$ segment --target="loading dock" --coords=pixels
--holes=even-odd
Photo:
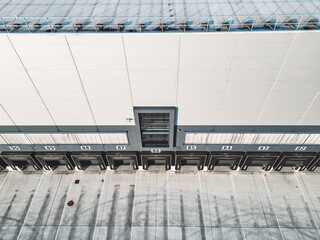
[[[37,160],[32,152],[18,152],[20,153],[14,152],[2,152],[1,157],[13,170],[23,170],[31,166],[36,170],[38,170],[42,169],[42,167],[38,160]]]
[[[237,170],[238,167],[243,157],[243,152],[211,152],[208,165],[208,170],[214,170],[215,167],[220,166],[226,166],[230,168],[232,170]]]
[[[61,166],[66,166],[68,170],[73,170],[75,165],[71,159],[67,154],[66,152],[38,152],[40,153],[36,153],[35,156],[41,164],[45,170],[49,171],[51,170],[52,171],[56,169]]]
[[[74,163],[76,167],[80,170],[86,170],[88,167],[93,166],[99,166],[101,170],[106,170],[107,165],[104,159],[102,152],[73,152],[69,154]]]

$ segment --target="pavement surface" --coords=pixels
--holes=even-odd
[[[54,172],[41,172],[29,171],[0,173],[0,239],[120,239],[148,240],[153,239],[186,239],[190,240],[233,239],[289,239],[320,239],[320,173],[230,172],[199,172],[192,169],[179,172],[154,169],[150,171],[136,171],[124,170],[103,172],[95,168],[90,168],[85,171],[70,171],[58,170]]]

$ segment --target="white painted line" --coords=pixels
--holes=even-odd
[[[76,171],[75,171],[73,175],[71,183],[67,194],[66,199],[62,212],[61,217],[59,223],[59,225],[56,232],[55,239],[56,240],[60,229],[61,224],[63,217],[63,216],[65,209],[66,204],[68,201],[68,197],[70,193],[72,187],[72,183],[73,184]]]
[[[271,96],[273,92],[273,91],[277,84],[279,80],[280,75],[285,64],[289,56],[291,50],[293,46],[298,35],[296,32],[291,42],[290,46],[282,63],[276,77],[270,90],[262,107],[260,112],[259,113],[257,117],[254,125],[258,125],[260,119],[264,111]]]
[[[177,81],[176,94],[176,106],[178,106],[179,85],[180,71],[180,67],[181,51],[181,34],[179,37],[178,57],[177,68],[177,79],[176,83]]]
[[[138,174],[140,172],[136,171],[135,173],[136,173],[135,183],[134,192],[134,196],[132,210],[132,215],[131,224],[130,239],[132,239],[133,226],[134,214],[134,210],[136,195],[137,182]]]
[[[261,172],[263,173],[261,173],[266,187],[267,191],[271,204],[271,205],[273,209],[273,211],[275,215],[276,219],[279,229],[282,239],[285,240],[284,236],[283,235],[282,230],[280,225],[279,220],[274,207],[273,200],[272,200],[269,188],[265,178],[265,173]]]
[[[200,171],[198,171],[199,184],[200,196],[202,208],[202,211],[203,221],[205,229],[205,233],[206,239],[208,239],[207,234],[207,228],[205,220],[204,207],[202,195],[202,187],[201,182]]]
[[[167,223],[168,231],[169,229],[170,221],[169,206],[169,199],[170,201],[169,194],[169,173],[167,170],[167,176],[166,180],[168,181],[166,181],[167,187]],[[170,239],[169,237],[169,230],[168,232],[168,239]]]
[[[207,200],[207,205],[209,213],[210,226],[214,226],[212,224],[211,215],[212,217],[211,213],[210,208],[211,210],[210,205],[209,197],[208,193],[207,180],[206,176],[207,174],[208,173],[204,173],[204,177],[206,190]]]
[[[8,175],[8,173],[7,173],[0,186],[0,191]]]
[[[312,200],[311,200],[309,195],[308,195],[310,200],[312,204],[314,209],[313,210],[315,211],[311,211],[311,209],[309,209],[310,211],[310,213],[312,217],[312,219],[314,223],[317,228],[319,235],[320,237],[320,230],[316,220],[314,216],[313,217],[313,212],[317,212],[315,206],[313,204]],[[307,200],[305,195],[302,189],[300,182],[297,177],[297,175],[298,174],[294,173],[295,178],[298,184],[300,190],[302,194],[304,200],[308,207],[309,208]]]
[[[35,192],[31,201],[30,204],[29,208],[25,217],[22,225],[19,231],[19,233],[17,237],[18,240],[19,238],[21,233],[23,228],[24,228],[25,222],[29,214],[30,210],[32,206],[32,204],[36,196],[41,183],[44,175],[44,172],[43,172],[40,179]]]
[[[232,172],[230,172],[230,176],[232,185],[233,191],[237,206],[239,217],[239,219],[241,226],[244,239],[246,239],[246,237],[244,229],[242,220],[241,215],[240,209],[238,201],[236,194],[235,187],[232,175]]]
[[[105,174],[103,181],[104,180],[102,187],[102,190],[101,191],[99,200],[98,205],[97,213],[95,221],[95,225],[94,232],[93,231],[92,239],[94,239],[97,225],[97,221],[99,216],[99,212],[101,200],[103,195],[105,183],[106,181],[106,175],[108,174],[110,178],[110,173],[109,175],[106,171]],[[109,183],[109,178],[108,181]]]

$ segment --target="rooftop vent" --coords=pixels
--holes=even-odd
[[[180,29],[184,31],[188,28],[187,27],[186,23],[181,23],[179,26]]]
[[[264,23],[264,27],[271,30],[274,30],[274,26],[275,26],[273,22],[269,21],[267,21]]]
[[[168,30],[168,26],[164,23],[161,23],[158,27],[153,30],[159,31],[163,31],[161,32]]]
[[[33,31],[36,31],[41,28],[41,24],[39,23],[35,23],[33,26]]]
[[[222,28],[223,29],[229,31],[230,29],[230,23],[228,22],[223,22],[221,26]]]
[[[297,20],[295,19],[291,19],[287,21],[286,21],[284,25],[284,27],[288,28],[295,29],[297,22]]]
[[[96,29],[98,31],[99,31],[103,30],[104,26],[104,24],[100,23],[96,24],[95,30]]]
[[[243,28],[248,30],[252,30],[253,24],[251,23],[253,22],[247,21],[243,23],[242,26]]]
[[[317,28],[319,21],[318,19],[314,18],[315,19],[311,19],[306,23],[304,28],[307,29],[317,29]]]
[[[76,23],[78,24],[75,24],[74,30],[77,32],[83,29],[83,25],[80,23]]]
[[[166,24],[163,23],[159,25],[159,28],[163,31],[167,29],[167,28]]]
[[[11,26],[10,30],[13,31],[20,29],[21,25],[20,23],[15,23]]]
[[[137,25],[139,26],[137,27],[139,31],[143,31],[141,30],[145,29],[146,25],[145,27],[145,24],[142,23]]]
[[[125,24],[121,23],[117,25],[117,30],[120,32],[124,30],[124,25]]]
[[[206,31],[208,30],[209,26],[207,22],[203,22],[205,23],[201,23],[200,28],[201,26],[201,30]]]
[[[57,31],[62,28],[62,24],[61,23],[58,23],[54,24],[53,30],[56,31]]]

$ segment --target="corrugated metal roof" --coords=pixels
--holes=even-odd
[[[62,24],[59,31],[97,30],[114,31],[122,31],[123,26],[126,31],[141,31],[154,30],[158,31],[175,30],[183,31],[194,30],[225,30],[229,31],[233,29],[251,30],[256,29],[295,29],[308,28],[313,29],[317,28],[320,14],[320,2],[311,0],[233,0],[229,1],[221,0],[204,0],[200,1],[176,0],[167,1],[143,0],[138,1],[112,0],[75,0],[71,1],[59,0],[3,0],[0,4],[0,17],[2,17],[1,29],[3,30],[7,27],[9,31],[18,29],[27,31],[40,30],[46,31],[50,30],[54,31],[54,24]]]

